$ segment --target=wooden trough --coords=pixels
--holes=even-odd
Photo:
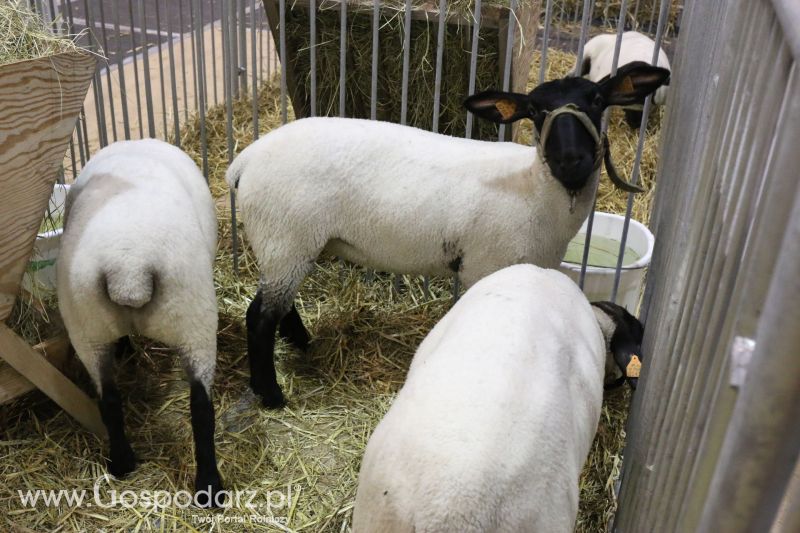
[[[359,118],[371,118],[372,15],[374,0],[316,0],[315,5],[317,36],[316,40],[317,116],[336,116],[339,111],[339,46],[338,27],[342,1],[347,5],[346,83],[345,116]],[[440,107],[438,132],[463,137],[466,115],[462,102],[467,97],[473,16],[470,12],[460,12],[454,9],[446,13]],[[432,87],[435,70],[439,14],[437,1],[429,0],[424,2],[413,1],[411,12],[411,36],[407,123],[427,130],[432,126],[433,92],[423,89]],[[376,119],[400,123],[403,50],[403,2],[385,2],[381,3]],[[310,0],[296,0],[286,5],[286,64],[287,90],[297,119],[311,115],[310,48]],[[481,10],[476,82],[476,91],[503,88],[509,28],[509,8],[486,3]],[[510,72],[510,91],[525,92],[532,60],[541,4],[541,0],[521,0],[515,12]],[[278,0],[262,0],[277,52],[280,50],[280,21]],[[478,120],[473,127],[473,138],[497,139],[497,125]]]
[[[0,159],[0,358],[6,362],[0,368],[0,404],[37,387],[91,431],[102,435],[105,431],[96,404],[60,371],[67,358],[68,342],[64,336],[41,343],[35,350],[5,325],[19,293],[21,280],[33,250],[35,239],[42,219],[80,109],[95,70],[96,58],[88,53],[75,51],[0,66]]]

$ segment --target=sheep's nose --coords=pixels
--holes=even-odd
[[[586,157],[582,154],[577,152],[569,152],[564,154],[559,158],[558,163],[561,172],[565,174],[577,170],[584,161]]]

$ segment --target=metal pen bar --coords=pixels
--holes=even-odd
[[[280,86],[281,124],[286,124],[288,119],[287,112],[287,77],[285,65],[286,65],[286,38],[285,23],[286,19],[285,6],[285,0],[279,0],[279,44],[280,48],[279,52],[280,56]]]
[[[211,73],[213,97],[214,105],[218,105],[217,73],[216,50],[216,26],[217,20],[214,6],[215,6],[214,0],[210,0],[211,24],[211,54],[212,68]]]
[[[117,39],[117,74],[119,77],[119,104],[122,109],[122,128],[126,140],[131,139],[131,132],[130,119],[128,116],[128,95],[125,86],[125,71],[122,59],[124,55],[122,48],[122,39],[120,39],[119,20],[119,4],[120,0],[115,0],[111,5],[111,16],[114,17],[114,33]]]
[[[89,157],[88,137],[86,133],[86,124],[85,109],[82,104],[81,108],[76,126],[76,134],[79,147],[79,153],[81,164],[82,169]],[[71,2],[66,3],[67,8],[68,24],[70,34],[76,34],[75,30],[72,6]]]
[[[400,123],[404,125],[407,123],[408,95],[410,50],[411,36],[411,24],[412,4],[411,0],[405,0],[404,27],[403,54],[401,96],[401,112]]]
[[[198,53],[198,46],[194,37],[194,30],[196,23],[196,16],[194,2],[193,0],[189,0],[189,28],[188,35],[190,43],[190,47],[192,62],[191,70],[192,74],[193,84],[195,99],[195,110],[199,112],[199,84],[202,83],[198,76],[197,64],[199,60]]]
[[[238,99],[240,95],[239,68],[238,57],[239,59],[237,32],[237,8],[235,0],[228,0],[228,6],[229,10],[228,17],[229,31],[228,36],[230,49],[229,56],[229,67],[231,71],[232,77],[233,90],[231,94],[234,99]]]
[[[166,93],[166,85],[163,65],[162,42],[162,34],[160,13],[159,4],[159,0],[154,0],[156,21],[156,26],[158,33],[158,42],[157,46],[158,54],[158,62],[160,83],[159,84],[161,100],[161,107],[163,134],[164,139],[168,139],[169,135],[168,131]]]
[[[138,0],[140,21],[141,25],[142,49],[142,54],[144,74],[145,103],[148,122],[148,134],[150,138],[155,138],[156,136],[152,89],[150,78],[149,53],[149,44],[147,38],[147,29],[145,8],[145,4],[144,0]]]
[[[246,18],[245,0],[237,0],[238,10],[238,35],[239,67],[238,72],[240,79],[240,94],[243,95],[247,94],[247,74],[246,70],[248,63],[247,59]]]
[[[340,14],[340,35],[339,90],[339,117],[346,117],[346,55],[347,33],[347,0],[342,0]]]
[[[71,177],[73,182],[77,176],[77,169],[75,147],[75,145],[72,134],[69,139],[69,149],[71,168]]]
[[[226,110],[226,130],[228,163],[232,163],[234,156],[234,145],[232,125],[234,85],[235,81],[231,65],[233,52],[231,44],[231,34],[230,19],[232,4],[228,4],[228,10],[223,5],[222,16],[222,32],[224,91]],[[231,230],[233,265],[234,274],[238,277],[239,272],[238,263],[238,244],[235,189],[231,188],[229,192],[229,202],[231,214]]]
[[[611,301],[616,302],[621,275],[621,271],[628,234],[634,198],[633,193],[628,193],[625,216],[611,295]],[[645,101],[639,133],[639,139],[630,182],[634,184],[638,182],[647,124],[652,103],[652,94]],[[660,10],[654,50],[651,60],[651,65],[657,66],[660,49],[669,12],[671,0],[661,0]],[[615,60],[619,54],[619,44],[621,40],[621,28],[620,28],[615,51]]]
[[[257,71],[257,59],[256,48],[257,44],[256,37],[256,0],[251,0],[251,64],[252,115],[253,131],[253,141],[257,140],[259,136],[258,106],[259,107]]]
[[[258,28],[259,48],[259,78],[263,84],[265,80],[264,75],[264,34],[265,32],[263,22],[263,11],[259,9],[259,24]]]
[[[176,78],[177,74],[175,63],[175,59],[173,42],[174,40],[172,28],[172,22],[168,9],[166,12],[167,17],[168,35],[168,54],[170,70],[170,77],[173,115],[174,143],[176,147],[181,147],[180,121],[180,115],[178,105],[178,99],[177,82]],[[166,5],[167,0],[164,0]]]
[[[377,119],[377,104],[378,72],[379,50],[379,31],[380,13],[381,5],[380,0],[374,0],[372,18],[372,46],[371,69],[370,109],[370,117],[373,121]]]
[[[131,30],[130,35],[131,48],[130,49],[133,63],[134,81],[136,108],[136,113],[139,129],[139,137],[144,138],[143,120],[141,106],[140,84],[139,80],[136,37],[136,32],[132,29],[136,27],[134,16],[133,0],[128,0],[128,13]]]
[[[112,86],[110,65],[107,59],[105,60],[106,82],[106,88],[108,97],[113,141],[117,142],[118,138],[115,109],[115,104]],[[109,52],[106,25],[106,20],[104,10],[104,2],[99,2],[101,32],[103,43],[103,56],[108,56]]]
[[[433,133],[438,133],[440,111],[441,95],[441,87],[443,64],[444,40],[447,9],[447,4],[446,0],[439,0],[439,16],[437,34],[437,43],[435,73],[433,110],[432,129]]]
[[[584,249],[582,254],[581,267],[578,284],[581,289],[584,288],[586,272],[594,222],[594,218],[597,202],[596,195],[599,184],[599,176],[598,182],[591,194],[594,198],[592,209],[589,214],[587,220],[587,225]],[[588,27],[591,14],[591,4],[590,0],[584,0],[582,23],[577,55],[575,71],[579,74],[581,67],[585,42],[588,31]]]
[[[311,0],[309,9],[310,19],[310,47],[309,51],[310,57],[310,114],[313,117],[317,115],[317,51],[316,4],[315,0]]]
[[[199,97],[199,106],[200,140],[202,164],[202,172],[208,183],[209,177],[206,123],[206,98],[205,85],[202,81],[205,77],[205,63],[203,59],[204,40],[203,21],[202,0],[194,0],[197,16],[194,29],[196,34],[197,44],[196,48],[199,54],[199,58],[196,64],[197,76],[201,81],[198,85]]]
[[[516,26],[516,20],[515,13],[517,6],[517,0],[511,0],[509,8],[506,47],[506,52],[504,60],[502,86],[504,91],[509,91],[511,74],[511,61],[513,53],[514,43],[514,34]],[[498,137],[498,141],[505,140],[506,124],[501,124],[499,128]]]
[[[470,67],[468,89],[468,95],[474,94],[475,89],[477,65],[477,58],[481,17],[481,0],[475,0],[475,4],[474,8],[470,62]],[[467,111],[466,122],[466,128],[465,137],[471,139],[474,119],[473,114]]]
[[[184,3],[182,0],[178,0],[178,17],[180,41],[181,71],[182,80],[183,98],[184,121],[188,123],[189,117],[188,92],[188,87],[186,73],[186,59],[185,42],[184,7]]]
[[[580,35],[577,52],[576,53],[576,72],[580,72],[583,59],[583,53],[591,17],[592,9],[592,4],[591,0],[584,0],[584,10],[583,15]]]
[[[547,65],[547,55],[549,48],[549,34],[552,23],[553,0],[547,0],[544,27],[542,37],[542,47],[540,68],[538,78],[538,83],[540,84],[544,82]],[[563,17],[563,3],[562,6],[562,15]]]
[[[92,88],[95,104],[95,114],[98,136],[98,140],[101,148],[108,144],[105,117],[105,111],[104,100],[102,90],[102,78],[98,68],[95,68],[92,84]],[[96,25],[93,19],[88,0],[84,0],[84,9],[88,31],[87,36],[89,43],[88,47],[91,51],[96,53],[98,49],[95,31]]]

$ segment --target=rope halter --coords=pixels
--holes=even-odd
[[[604,161],[610,181],[618,188],[629,193],[640,193],[645,191],[641,187],[620,178],[611,160],[608,138],[605,133],[601,135],[588,116],[573,103],[569,103],[548,112],[543,123],[541,133],[537,136],[536,143],[537,152],[544,162],[548,161],[544,147],[549,137],[553,121],[562,114],[568,114],[574,116],[583,126],[593,139],[596,146],[594,162],[592,172],[597,172]],[[578,192],[570,192],[573,197]]]

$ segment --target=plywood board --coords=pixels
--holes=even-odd
[[[62,161],[68,140],[74,128],[77,116],[95,69],[95,57],[85,53],[72,52],[38,59],[19,62],[0,66],[0,184],[0,321],[4,320],[10,313],[56,178],[58,168]]]

